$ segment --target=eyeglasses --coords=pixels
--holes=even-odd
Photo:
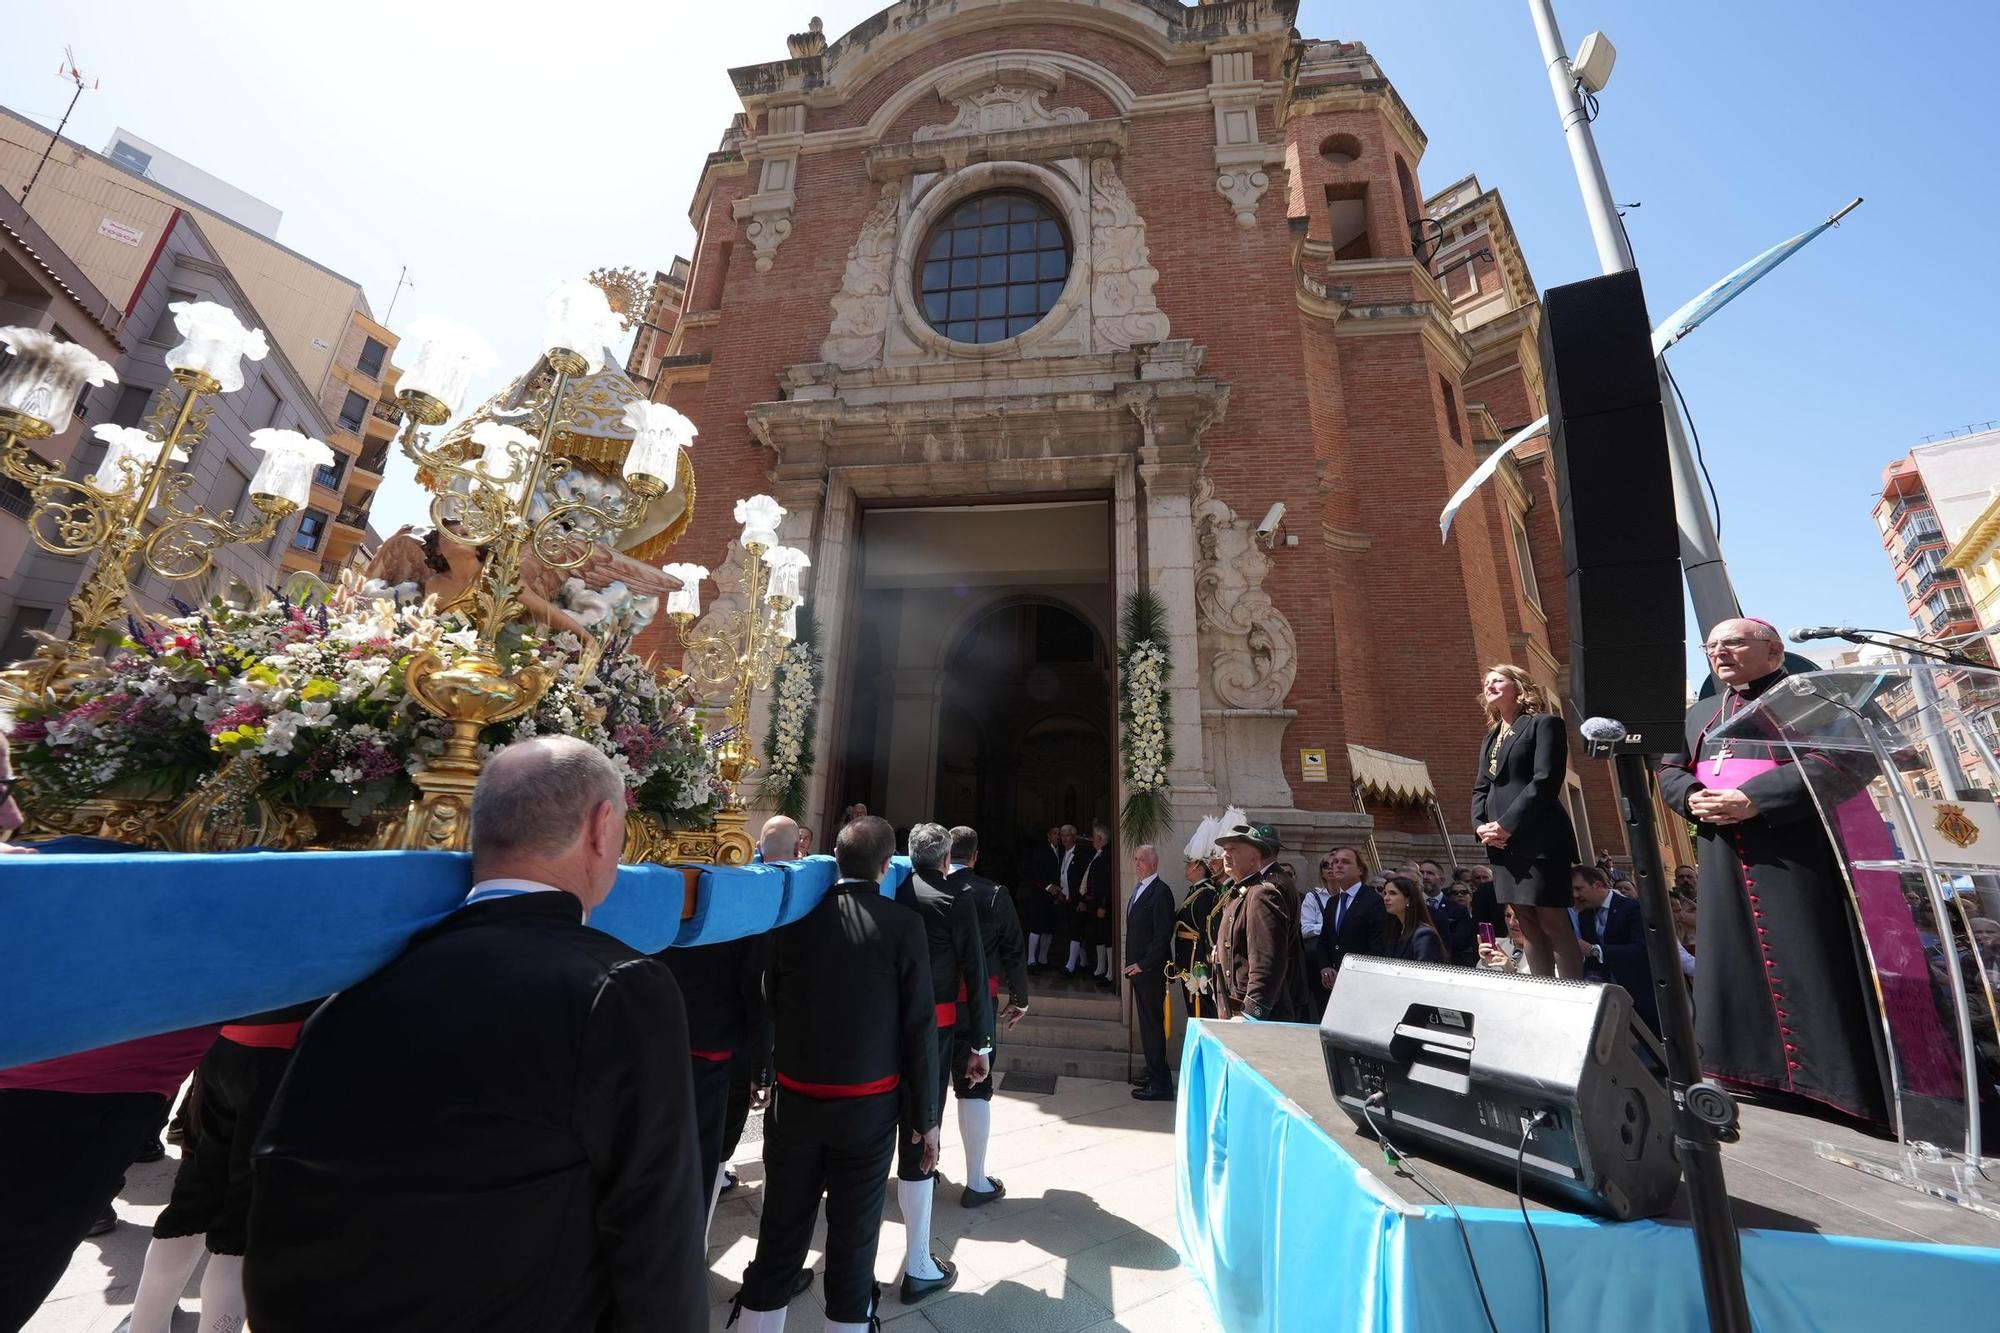
[[[1742,652],[1760,643],[1768,643],[1774,640],[1762,638],[1757,639],[1736,637],[1703,644],[1703,650],[1706,655],[1711,657],[1722,651]]]

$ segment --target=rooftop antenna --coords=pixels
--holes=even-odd
[[[399,270],[399,277],[387,309],[383,317],[382,323],[386,326],[393,315],[393,310],[402,290],[407,286],[414,290],[415,283],[407,279],[407,265],[402,265]]]
[[[23,189],[20,201],[24,206],[61,134],[83,91],[96,91],[100,86],[100,81],[94,77],[86,76],[77,65],[72,47],[66,46],[63,61],[58,71],[59,76],[73,82],[74,91],[69,103],[33,173]]]

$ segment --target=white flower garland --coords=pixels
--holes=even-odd
[[[766,783],[773,791],[789,786],[800,774],[803,750],[808,742],[817,688],[815,655],[810,644],[793,642],[787,649],[779,670],[774,697],[772,732],[767,755]]]
[[[1141,640],[1129,650],[1123,675],[1130,712],[1122,747],[1126,780],[1134,793],[1165,789],[1168,785],[1167,764],[1168,695],[1165,685],[1166,655],[1152,640]]]

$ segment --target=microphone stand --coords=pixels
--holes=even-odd
[[[1855,629],[1833,636],[1854,644],[1879,647],[1892,651],[1910,653],[1950,665],[1977,669],[1988,666],[1957,649],[1946,648],[1922,639],[1892,631]],[[1896,639],[1899,643],[1884,643],[1877,641],[1883,638]]]
[[[1678,947],[1653,815],[1648,756],[1625,749],[1625,725],[1593,718],[1583,729],[1588,751],[1593,757],[1613,756],[1621,813],[1632,853],[1671,1096],[1674,1103],[1675,1150],[1687,1184],[1691,1220],[1710,1330],[1714,1333],[1752,1333],[1753,1326],[1742,1276],[1740,1243],[1717,1145],[1738,1138],[1736,1105],[1732,1096],[1719,1085],[1701,1078],[1690,996],[1681,974]]]

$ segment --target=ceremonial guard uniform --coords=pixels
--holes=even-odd
[[[656,955],[674,973],[686,1006],[691,1067],[704,1182],[715,1182],[723,1158],[730,1116],[732,1070],[751,1047],[764,1018],[762,982],[769,937],[759,936],[708,945],[667,949]]]
[[[1009,1005],[1025,1010],[1030,1005],[1024,936],[1011,899],[1000,885],[968,869],[959,869],[949,877],[946,884],[973,901],[979,934],[984,950],[989,1001],[997,1002],[1003,977],[1009,993]],[[962,1099],[991,1100],[993,1081],[990,1077],[972,1085],[965,1080],[966,1061],[978,1044],[972,1021],[971,1007],[966,1005],[958,1017],[951,1067],[953,1094]],[[997,1023],[989,1026],[989,1044],[997,1042]]]
[[[807,1256],[822,1195],[826,1198],[825,1305],[828,1320],[859,1325],[872,1319],[878,1293],[873,1274],[889,1167],[900,1122],[928,1127],[938,1122],[935,1005],[924,931],[917,918],[881,894],[872,880],[840,880],[806,917],[775,932],[766,988],[774,1027],[775,1089],[763,1139],[766,1179],[757,1248],[736,1301],[739,1310],[783,1310]]]
[[[1188,1017],[1215,1017],[1215,1003],[1209,963],[1214,954],[1217,927],[1226,901],[1225,883],[1212,876],[1206,876],[1193,885],[1175,915],[1172,966],[1179,981]]]
[[[907,1181],[930,1180],[936,1173],[921,1170],[922,1146],[911,1141],[911,1133],[922,1134],[939,1124],[946,1081],[957,1072],[952,1059],[962,1012],[967,1029],[968,1051],[991,1051],[993,1043],[993,1010],[987,982],[986,952],[981,939],[976,906],[971,896],[958,890],[935,869],[917,869],[898,889],[896,902],[916,912],[926,940],[934,1011],[935,1069],[930,1120],[903,1123],[899,1146],[898,1178]],[[906,1111],[916,1104],[906,1101]]]
[[[1264,1021],[1311,1021],[1300,926],[1300,897],[1266,865],[1238,881],[1224,910],[1218,931],[1217,957],[1224,1000],[1229,1016],[1241,1015]],[[1267,856],[1281,849],[1276,832],[1269,824],[1242,826],[1218,840],[1252,842]]]

